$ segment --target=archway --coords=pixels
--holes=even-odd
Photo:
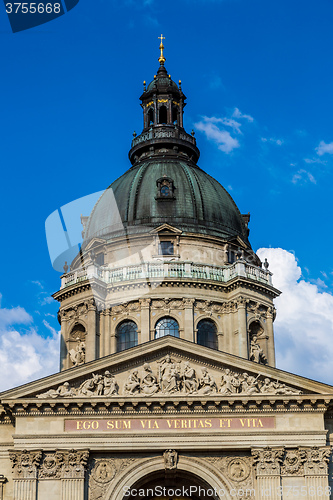
[[[116,481],[111,484],[105,496],[105,500],[138,500],[138,498],[150,500],[208,500],[206,499],[217,500],[223,497],[223,500],[230,500],[233,498],[230,494],[233,488],[231,484],[227,481],[215,467],[208,463],[198,458],[180,456],[176,469],[165,469],[163,457],[147,458],[143,459],[133,464],[124,470],[121,475]]]

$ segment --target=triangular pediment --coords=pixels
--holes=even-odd
[[[174,235],[179,235],[183,232],[182,231],[166,223],[150,231],[150,234],[168,234],[172,233]]]
[[[241,398],[266,398],[270,400],[277,398],[301,398],[306,395],[327,395],[330,400],[333,395],[333,387],[328,385],[225,353],[207,348],[175,337],[168,336],[85,364],[1,393],[0,398],[2,402],[17,399],[33,400],[41,402],[48,400],[54,401],[87,400],[91,401],[97,398],[107,399],[148,398],[168,399],[200,397],[200,399]]]

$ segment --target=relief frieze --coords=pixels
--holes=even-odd
[[[226,396],[241,395],[245,396],[260,395],[294,395],[301,394],[301,391],[271,378],[265,376],[260,373],[250,374],[244,371],[223,367],[219,369],[211,370],[206,367],[173,357],[169,354],[153,363],[144,363],[141,367],[115,374],[108,370],[101,373],[92,373],[83,380],[64,383],[56,388],[51,389],[35,396],[40,399],[132,396],[152,396],[157,394],[172,395],[210,395],[214,394]]]

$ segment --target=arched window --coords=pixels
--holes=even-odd
[[[154,112],[152,108],[150,108],[148,112],[148,126],[153,125],[154,123]]]
[[[264,332],[264,330],[259,321],[255,320],[250,324],[249,329],[250,338],[252,338],[255,336],[260,337]]]
[[[165,106],[161,106],[159,110],[159,123],[162,124],[166,124],[167,122],[167,108]]]
[[[177,321],[170,317],[164,317],[157,322],[155,326],[155,339],[168,335],[179,337],[179,326],[177,322]]]
[[[197,344],[205,346],[214,349],[218,349],[217,334],[217,329],[215,324],[212,320],[204,319],[198,323],[197,332]]]
[[[116,330],[117,342],[117,352],[119,352],[135,346],[138,344],[137,325],[133,321],[127,320],[118,325]]]
[[[176,106],[173,106],[172,109],[172,122],[175,124],[177,124],[178,120],[178,110]]]

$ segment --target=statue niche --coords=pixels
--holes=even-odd
[[[86,330],[82,324],[76,324],[73,328],[70,334],[69,342],[69,346],[68,350],[70,358],[73,364],[72,366],[74,367],[82,365],[85,363],[85,348]]]
[[[264,352],[261,345],[262,339],[265,338],[264,334],[264,330],[262,326],[259,321],[255,321],[250,324],[249,329],[249,359],[254,362],[262,364],[266,364],[267,360]]]

